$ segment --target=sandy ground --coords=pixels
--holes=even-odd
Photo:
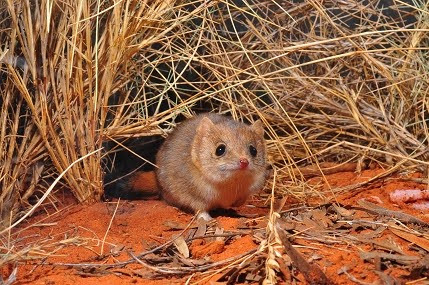
[[[102,271],[64,266],[64,263],[90,263],[107,264],[131,259],[129,251],[137,254],[166,242],[184,231],[192,220],[193,216],[182,212],[160,200],[116,201],[77,206],[71,198],[64,196],[59,198],[62,202],[57,209],[47,208],[38,212],[13,234],[14,249],[33,248],[26,256],[45,256],[45,258],[12,264],[1,269],[3,278],[7,278],[14,268],[18,267],[16,284],[182,284],[189,280],[193,282],[206,278],[201,284],[227,284],[219,281],[222,272],[213,275],[189,274],[181,276],[174,275],[158,277],[149,269],[135,262],[126,266]],[[247,204],[235,210],[246,217],[239,217],[224,213],[216,217],[216,224],[211,226],[226,232],[242,232],[227,239],[215,239],[195,240],[190,243],[189,250],[191,259],[218,262],[258,248],[260,241],[254,231],[248,229],[265,229],[269,208],[260,197],[253,197]],[[297,238],[292,242],[309,263],[317,264],[334,284],[354,284],[349,275],[340,273],[341,268],[347,267],[350,274],[365,283],[371,283],[381,278],[375,270],[377,263],[362,260],[359,255],[360,251],[371,251],[374,247],[367,244],[331,245]],[[389,193],[397,189],[425,189],[427,185],[393,179],[386,179],[374,186],[364,190],[355,191],[337,197],[337,201],[344,206],[357,206],[359,200],[364,198],[385,208],[411,214],[429,223],[429,212],[415,211],[405,203],[393,204],[389,198]],[[383,170],[364,170],[360,175],[350,172],[337,173],[327,176],[331,186],[336,187],[354,184],[369,179]],[[381,242],[389,241],[408,255],[418,254],[411,242],[385,229],[375,239]],[[401,280],[411,272],[405,267],[392,264],[387,268],[383,268],[383,272]],[[295,284],[307,284],[298,271],[294,280]],[[296,207],[296,204],[286,203],[283,210],[287,211],[291,207]],[[320,183],[322,178],[312,178],[311,183]],[[412,177],[420,177],[417,173]],[[39,249],[32,245],[40,245]]]

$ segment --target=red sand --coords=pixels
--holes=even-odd
[[[17,241],[17,245],[44,240],[44,244],[78,236],[80,240],[70,240],[76,245],[65,245],[61,248],[52,248],[52,252],[43,252],[48,256],[43,262],[53,263],[112,262],[129,259],[128,250],[138,253],[152,246],[162,244],[181,232],[192,219],[191,215],[183,213],[161,201],[154,200],[142,201],[120,201],[110,228],[107,233],[102,253],[119,252],[117,256],[100,257],[103,240],[118,202],[83,205],[73,204],[70,199],[65,199],[63,210],[47,218],[45,212],[36,214],[23,225],[13,238]],[[76,269],[57,266],[42,266],[40,260],[18,265],[18,277],[17,284],[141,284],[183,284],[188,277],[171,278],[167,280],[150,280],[133,273],[145,274],[145,269],[135,264],[117,270],[125,274],[111,274],[96,276],[84,276],[77,274]],[[338,275],[338,269],[347,265],[351,274],[365,282],[372,282],[380,278],[373,272],[374,264],[364,263],[359,256],[359,248],[353,246],[329,247],[318,244],[319,249],[318,253],[324,257],[316,262],[329,278],[337,284],[354,284],[345,274]],[[347,205],[356,205],[359,199],[365,198],[376,203],[381,201],[383,207],[406,212],[429,222],[429,215],[412,209],[403,204],[394,206],[389,200],[389,193],[394,190],[412,188],[425,189],[425,185],[409,182],[400,182],[393,180],[380,184],[376,187],[337,197],[338,201]],[[213,261],[218,261],[244,253],[259,246],[249,234],[228,242],[220,241],[194,240],[190,248],[192,258],[209,258]],[[360,175],[351,172],[328,175],[330,186],[342,186],[364,181],[380,172],[380,169],[363,171]],[[226,230],[234,230],[244,223],[243,218],[237,218],[221,216],[216,218],[218,226]],[[382,234],[384,239],[391,239],[407,253],[410,243],[386,231]],[[268,214],[268,207],[243,207],[236,209],[240,213],[251,213]],[[398,268],[392,268],[385,271],[393,276],[400,276],[408,273]],[[11,265],[2,269],[3,278],[7,278],[14,266]],[[314,250],[299,247],[299,251],[309,258]],[[309,243],[298,239],[295,243],[304,244]],[[191,280],[198,280],[198,275]],[[35,225],[38,220],[41,225]],[[53,213],[54,209],[48,211]]]

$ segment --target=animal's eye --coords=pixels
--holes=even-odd
[[[257,149],[252,145],[249,146],[249,151],[251,155],[251,156],[256,157],[257,153]]]
[[[226,146],[223,144],[219,144],[217,147],[215,152],[216,156],[221,156],[225,153],[226,149]]]

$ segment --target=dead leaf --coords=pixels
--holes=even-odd
[[[429,252],[429,240],[421,237],[419,237],[410,233],[399,230],[393,228],[389,228],[391,232],[400,237],[401,238],[413,243]]]
[[[218,235],[219,235],[224,233],[224,229],[222,228],[216,227],[215,233],[213,234]],[[224,237],[218,237],[214,240],[219,241],[223,241],[224,239]]]
[[[175,221],[169,220],[168,220],[163,223],[164,227],[165,225],[168,229],[166,230],[182,230],[186,228],[186,225],[179,223]]]
[[[321,209],[313,209],[312,212],[313,219],[318,223],[322,225],[325,229],[332,225],[333,224],[332,220],[328,217],[326,215],[326,211]]]
[[[340,216],[345,217],[352,217],[354,215],[355,211],[351,210],[347,210],[347,209],[340,206],[333,205],[333,206],[335,210]]]
[[[205,235],[207,228],[207,221],[203,219],[198,219],[197,224],[198,227],[196,232],[194,236],[196,237],[200,237]]]
[[[119,255],[121,251],[125,248],[125,245],[120,244],[118,245],[117,245],[113,247],[110,249],[110,253],[114,255],[115,257],[115,255]]]
[[[181,255],[185,257],[185,258],[189,258],[190,254],[189,253],[189,249],[185,240],[182,236],[179,236],[179,237],[175,239],[174,244],[177,249]]]
[[[320,224],[311,219],[306,217],[307,218],[304,218],[302,222],[302,226],[304,226],[304,229],[308,229],[306,231],[307,233],[309,229],[314,230],[322,230],[325,228],[322,228]],[[296,229],[299,230],[299,226],[298,223]]]
[[[261,275],[252,273],[248,273],[246,276],[246,281],[255,282],[253,283],[258,283],[263,277]]]

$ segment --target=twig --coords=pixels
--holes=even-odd
[[[113,220],[115,216],[120,203],[120,197],[117,202],[116,206],[111,218],[107,229],[103,238],[101,246],[100,255],[103,255],[104,250],[104,246],[107,235],[110,229],[113,222]]]
[[[429,224],[424,221],[417,218],[411,215],[401,212],[391,210],[387,209],[368,201],[364,200],[360,200],[359,199],[358,204],[367,210],[374,212],[380,215],[396,218],[403,222],[408,223],[414,223],[425,226],[429,226]]]
[[[360,252],[360,257],[364,260],[379,258],[396,261],[397,262],[406,265],[413,264],[421,260],[421,256],[413,256],[396,254],[392,254],[381,252],[362,252],[364,251]]]
[[[248,255],[255,253],[258,249],[254,249],[242,254],[225,259],[221,261],[216,262],[209,264],[196,266],[191,268],[192,267],[155,267],[143,262],[136,256],[132,252],[128,252],[133,258],[135,260],[139,263],[148,268],[160,273],[173,274],[184,274],[198,272],[202,272],[228,263],[232,261],[240,259]]]
[[[286,252],[291,259],[293,263],[297,268],[304,276],[307,281],[311,284],[321,284],[319,285],[328,284],[333,284],[321,270],[317,265],[312,265],[307,262],[302,256],[292,245],[289,241],[286,233],[281,226],[281,222],[278,222],[276,226],[279,237],[281,241]]]

